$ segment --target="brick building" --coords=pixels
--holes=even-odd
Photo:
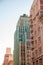
[[[6,55],[5,53],[3,65],[13,65],[13,57],[11,53],[11,48],[7,48],[6,51]]]
[[[43,0],[34,0],[34,1],[31,8],[30,13],[30,19],[31,17],[30,22],[30,32],[31,44],[32,56],[32,65],[43,65]]]

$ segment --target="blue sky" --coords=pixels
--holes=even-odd
[[[0,0],[0,65],[2,65],[4,57],[5,51],[6,53],[6,48],[9,47],[12,49],[12,53],[13,52],[13,48],[14,40],[14,33],[16,28],[17,22],[20,16],[21,15],[25,13],[28,15],[29,15],[29,13],[33,0]]]

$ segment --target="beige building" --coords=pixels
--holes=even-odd
[[[13,65],[13,57],[11,53],[11,48],[7,48],[6,51],[6,55],[5,53],[3,65]]]
[[[31,44],[32,56],[32,65],[43,65],[43,0],[34,0],[34,1],[31,8],[30,13],[30,19],[31,17],[30,22],[30,29],[31,33],[30,31]]]
[[[31,52],[30,41],[30,37],[29,33],[26,33],[25,36],[26,36],[25,41],[25,65],[32,65],[31,62]]]

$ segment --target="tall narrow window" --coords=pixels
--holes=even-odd
[[[38,37],[38,43],[41,43],[41,37]]]

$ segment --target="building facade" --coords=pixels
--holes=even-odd
[[[4,57],[4,61],[2,65],[13,65],[13,57],[11,53],[11,48],[7,48],[6,51],[6,53]]]
[[[16,30],[14,35],[14,60],[15,62],[14,62],[14,65],[28,65],[29,64],[29,61],[28,62],[26,62],[27,61],[26,59],[30,56],[28,55],[28,57],[26,58],[26,55],[28,52],[26,52],[27,50],[26,49],[27,47],[26,47],[26,44],[27,44],[26,39],[27,39],[27,37],[26,36],[28,36],[28,39],[30,39],[30,34],[29,33],[30,33],[30,28],[29,28],[29,20],[31,19],[27,16],[25,14],[23,16],[20,16],[18,23],[17,24]],[[30,43],[28,43],[28,46]],[[28,35],[29,34],[29,35]],[[28,41],[29,42],[29,41]],[[27,64],[26,64],[27,63]]]
[[[43,65],[43,0],[34,0],[34,1],[31,8],[30,13],[30,32],[31,44],[32,56],[32,65]]]
[[[26,61],[25,65],[32,65],[32,64],[31,61],[32,63],[31,56],[31,51],[30,40],[30,31],[27,33],[25,33],[25,63]],[[30,28],[30,27],[29,26],[29,28]]]

